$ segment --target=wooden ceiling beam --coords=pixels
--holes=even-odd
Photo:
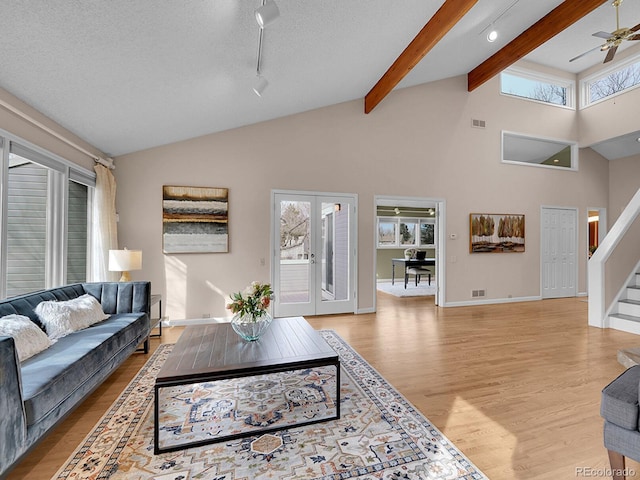
[[[566,0],[526,30],[504,47],[468,73],[468,91],[471,92],[520,59],[606,2],[608,0]]]
[[[445,2],[396,60],[365,97],[365,105],[364,110],[366,114],[370,113],[445,35],[479,0],[445,0]]]

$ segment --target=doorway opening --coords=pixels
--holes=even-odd
[[[374,303],[379,290],[395,296],[433,296],[436,305],[444,305],[444,280],[445,276],[444,261],[444,218],[445,204],[444,199],[390,196],[376,196],[374,200],[375,204],[374,241],[375,288]]]
[[[587,229],[588,247],[587,258],[590,258],[606,235],[607,231],[606,218],[606,209],[602,208],[588,208]]]

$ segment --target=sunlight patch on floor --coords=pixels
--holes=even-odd
[[[479,453],[484,465],[498,465],[504,462],[504,456],[505,450],[514,453],[517,447],[518,439],[514,434],[461,397],[456,397],[451,406],[450,412],[443,432],[455,444],[472,460]],[[468,445],[478,445],[474,448],[464,448]],[[482,442],[478,443],[477,438],[483,438]],[[495,459],[490,458],[495,455]],[[481,465],[476,465],[481,469]]]

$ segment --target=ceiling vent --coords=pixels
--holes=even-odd
[[[486,126],[486,122],[483,120],[476,119],[472,119],[472,121],[471,126],[475,128],[480,128],[484,129]]]

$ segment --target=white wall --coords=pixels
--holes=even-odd
[[[609,196],[609,205],[610,209],[608,218],[610,226],[618,218],[624,208],[635,194],[640,186],[640,155],[633,156],[615,160],[610,162],[609,187],[610,191]]]
[[[154,291],[164,293],[168,316],[174,319],[224,315],[224,300],[230,292],[242,289],[252,280],[269,280],[270,190],[285,189],[357,193],[359,197],[359,289],[358,308],[367,310],[374,306],[374,195],[446,198],[447,233],[457,233],[456,240],[447,240],[447,303],[471,301],[471,289],[486,289],[489,300],[540,296],[539,226],[541,205],[576,207],[585,222],[580,227],[580,260],[579,291],[585,292],[586,228],[587,207],[608,204],[608,162],[591,150],[581,151],[580,172],[574,172],[500,164],[500,129],[577,141],[577,124],[574,111],[501,96],[497,77],[472,93],[467,93],[465,76],[392,92],[370,115],[363,115],[363,101],[359,100],[123,156],[117,159],[118,200],[120,245],[144,250],[143,271],[132,273],[135,279],[152,279]],[[223,254],[162,255],[162,185],[229,187],[230,206],[230,253]],[[526,214],[526,252],[517,254],[469,254],[469,214],[473,212]],[[486,120],[486,130],[470,127],[472,118]],[[260,258],[267,258],[267,266],[260,266]]]

